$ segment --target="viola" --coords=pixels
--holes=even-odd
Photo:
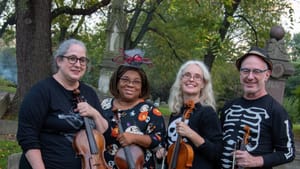
[[[143,169],[144,161],[144,155],[143,151],[139,146],[132,144],[133,145],[126,146],[122,148],[119,149],[115,155],[114,160],[116,164],[119,169]],[[116,110],[113,110],[114,113],[118,124],[119,134],[125,133],[124,132],[124,130],[122,126],[120,115],[120,111]]]
[[[236,151],[238,149],[244,151],[246,150],[246,145],[248,144],[250,135],[250,127],[246,125],[245,124],[244,129],[245,133],[243,137],[243,139],[239,146],[239,148],[237,148],[237,144],[236,143],[234,151]],[[246,168],[235,165],[236,158],[235,157],[235,152],[233,156],[232,169],[248,169]]]
[[[191,146],[183,141],[182,138],[182,136],[178,135],[176,142],[174,143],[169,147],[167,157],[168,169],[188,169],[192,167],[192,165],[194,157],[194,152]],[[181,121],[184,122],[185,120],[190,118],[190,115],[194,108],[194,102],[191,100],[185,104],[185,112],[183,113]]]
[[[77,154],[77,155],[81,157],[82,165],[82,169],[112,169],[107,164],[104,158],[105,143],[105,139],[103,135],[98,132],[97,130],[93,129],[91,125],[91,119],[87,117],[83,117],[84,121],[85,129],[80,130],[75,136],[73,142],[73,146]],[[75,89],[73,92],[74,98],[76,102],[76,103],[83,102],[86,100],[80,96],[80,92],[79,89]]]

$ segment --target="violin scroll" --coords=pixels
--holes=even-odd
[[[188,100],[185,104],[185,108],[184,119],[189,119],[190,118],[190,114],[191,114],[195,106],[194,101],[192,100]]]

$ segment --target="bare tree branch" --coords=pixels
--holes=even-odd
[[[149,25],[152,20],[154,12],[155,12],[156,8],[152,8],[151,11],[149,11],[145,20],[141,28],[141,29],[138,34],[134,41],[130,44],[130,48],[132,48],[136,46],[137,46],[137,44],[141,41],[147,30]]]
[[[110,2],[110,0],[103,0],[100,2],[95,4],[90,7],[85,9],[81,8],[73,8],[66,6],[61,7],[56,9],[52,11],[52,16],[51,20],[52,20],[62,14],[77,15],[89,15],[95,12],[99,9],[103,7],[108,5]]]
[[[153,18],[153,16],[157,8],[162,1],[163,0],[157,0],[155,5],[153,5],[151,9],[148,11],[144,10],[141,8],[143,4],[146,1],[143,1],[139,4],[137,4],[136,10],[129,24],[127,31],[125,35],[125,39],[129,40],[130,38],[130,41],[126,41],[124,45],[124,48],[127,49],[133,48],[141,41],[148,29],[148,27],[151,22]],[[142,25],[141,29],[138,33],[137,37],[132,41],[130,37],[131,37],[133,31],[136,24],[138,18],[141,12],[145,12],[147,14],[143,24]]]
[[[232,4],[232,7],[230,8],[226,8],[225,10],[225,14],[222,25],[224,25],[220,28],[219,32],[221,39],[221,40],[225,40],[224,39],[227,33],[230,26],[230,23],[228,19],[229,17],[233,17],[233,16],[237,9],[241,1],[242,0],[234,0]]]
[[[8,25],[15,25],[16,23],[16,14],[15,13],[7,19],[2,26],[0,30],[0,39],[2,37]]]
[[[142,6],[145,1],[146,0],[141,0],[140,3],[137,3],[135,9],[134,13],[129,23],[125,34],[125,38],[124,47],[125,49],[129,49],[132,45],[130,44],[132,43],[131,40],[132,33],[137,22],[139,16],[141,12]]]
[[[6,21],[6,23],[5,21],[1,27],[0,32],[0,38],[2,37],[8,25],[14,25],[16,22],[15,18],[15,14],[12,14],[14,15],[8,17]],[[7,6],[8,2],[8,0],[2,0],[4,1],[0,2],[0,19],[4,11]]]
[[[73,37],[78,34],[80,28],[85,20],[85,17],[83,16],[81,16],[80,20],[77,25],[73,32],[71,33],[71,37]]]
[[[238,15],[235,17],[239,17],[242,18],[246,23],[247,21],[247,23],[251,28],[254,33],[255,37],[255,41],[256,47],[258,45],[258,41],[257,32],[253,25],[251,24],[249,20],[242,15]]]
[[[83,9],[76,9],[66,6],[55,9],[52,13],[52,17],[51,20],[52,20],[62,14],[79,15],[89,15],[101,8],[108,5],[109,4],[111,0],[102,0],[101,2],[97,3],[89,8]],[[2,26],[0,30],[0,38],[2,37],[8,25],[15,25],[16,23],[16,15],[15,13],[7,19]],[[3,4],[1,1],[0,6],[0,12]]]
[[[2,14],[5,9],[7,5],[8,0],[2,0],[4,1],[0,2],[0,15],[2,15]]]
[[[228,19],[229,17],[233,17],[233,16],[240,4],[241,0],[234,0],[231,5],[230,7],[225,7],[225,10],[223,22],[221,27],[219,30],[219,34],[221,39],[219,40],[223,41],[224,40],[230,26],[230,23]],[[212,66],[216,56],[215,55],[213,50],[215,49],[213,48],[218,48],[219,45],[217,41],[213,42],[213,46],[207,49],[207,53],[204,57],[204,62],[211,71],[212,67]]]

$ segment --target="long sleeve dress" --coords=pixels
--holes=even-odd
[[[143,148],[144,156],[145,161],[144,168],[151,169],[155,169],[155,162],[154,158],[156,149],[164,145],[164,137],[166,132],[164,120],[161,113],[158,108],[147,102],[141,102],[134,107],[126,110],[120,111],[120,117],[123,130],[126,132],[135,133],[133,134],[149,135],[151,139],[151,145],[147,148]],[[113,98],[108,98],[103,100],[101,106],[104,116],[108,119],[109,123],[109,130],[110,132],[106,132],[105,136],[106,140],[106,150],[104,155],[108,165],[116,169],[117,167],[114,160],[115,155],[119,148],[121,148],[120,143],[116,139],[119,133],[117,120],[113,111]]]

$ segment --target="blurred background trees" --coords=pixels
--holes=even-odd
[[[219,107],[227,100],[240,95],[238,74],[233,64],[236,58],[254,44],[263,47],[269,36],[270,28],[281,23],[281,16],[285,15],[293,22],[293,10],[287,0],[265,0],[257,1],[235,0],[212,0],[208,1],[198,0],[193,1],[173,0],[126,0],[124,4],[128,25],[123,49],[140,48],[146,52],[145,56],[152,59],[155,67],[145,69],[149,77],[151,85],[151,95],[153,100],[158,98],[162,101],[167,101],[170,88],[174,80],[179,67],[184,61],[191,59],[203,60],[212,72],[213,82],[215,93]],[[14,100],[19,103],[28,89],[37,81],[51,74],[52,52],[62,40],[73,37],[82,40],[87,44],[88,54],[91,59],[90,71],[84,76],[85,81],[96,87],[99,76],[99,66],[102,59],[105,46],[107,17],[110,10],[110,1],[82,0],[40,0],[36,3],[25,0],[18,0],[15,5],[14,0],[2,0],[0,4],[0,25],[1,51],[10,50],[12,59],[16,56],[18,68],[17,92],[21,91]],[[286,34],[285,39],[289,48],[288,52],[294,63],[297,70],[299,69],[299,47],[300,35],[294,35]],[[299,82],[296,74],[290,78],[286,87],[286,98],[299,105],[299,93]],[[24,14],[23,25],[34,26],[20,32],[16,18],[17,14]],[[23,5],[37,11],[29,13],[17,13],[25,10]],[[38,10],[38,4],[48,9]],[[10,110],[17,112],[17,105]],[[24,49],[18,53],[18,46]],[[15,40],[23,37],[24,41]],[[40,32],[38,37],[36,32]],[[41,19],[35,22],[37,18]]]

